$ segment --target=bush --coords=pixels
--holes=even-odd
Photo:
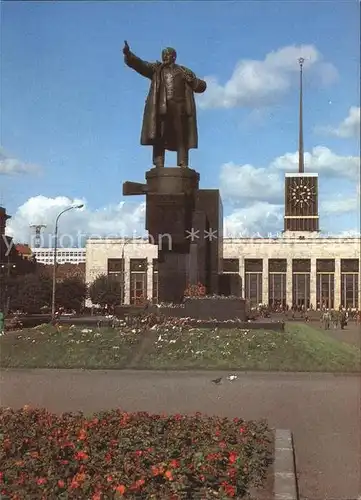
[[[111,308],[121,303],[122,295],[122,283],[116,277],[105,275],[100,275],[93,281],[89,287],[89,297],[93,304],[97,304],[103,307],[108,306]]]
[[[26,313],[40,313],[43,306],[50,306],[52,293],[52,283],[50,278],[33,274],[29,274],[22,276],[12,277],[8,287],[10,300],[10,310],[19,310]]]
[[[57,416],[42,409],[33,410],[25,407],[21,410],[0,409],[0,422],[2,443],[0,455],[0,493],[6,498],[16,499],[33,498],[48,500],[65,498],[98,500],[109,499],[182,499],[243,498],[250,486],[258,486],[264,477],[270,461],[270,432],[265,423],[203,416],[198,413],[194,416],[182,416],[150,415],[146,413],[126,413],[116,410],[99,413],[87,418],[81,413],[75,414],[67,413]]]
[[[63,279],[57,286],[56,291],[56,305],[61,307],[67,310],[74,310],[78,312],[82,309],[87,295],[87,287],[84,281],[80,277],[75,276]]]

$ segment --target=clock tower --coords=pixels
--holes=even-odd
[[[299,114],[299,168],[297,173],[285,173],[285,200],[284,233],[285,236],[295,232],[299,236],[304,236],[308,233],[319,231],[318,198],[318,173],[305,173],[304,168],[303,122],[303,90],[302,85],[303,81],[303,68],[304,58],[299,58],[300,70],[300,91]]]

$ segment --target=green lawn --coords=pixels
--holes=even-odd
[[[26,329],[15,332],[10,332],[0,339],[0,363],[1,367],[32,368],[74,368],[97,369],[105,368],[114,369],[124,368],[133,352],[135,347],[141,339],[139,334],[130,330],[122,331],[109,328],[69,327],[62,327],[58,329],[49,325],[43,325],[39,327]]]
[[[194,329],[180,334],[171,331],[160,334],[152,351],[148,351],[141,361],[141,368],[168,369],[210,369],[280,371],[339,371],[355,372],[360,371],[361,364],[360,351],[356,347],[345,344],[331,338],[326,334],[307,325],[301,324],[288,324],[284,333],[260,330],[222,330],[214,331]]]
[[[360,351],[357,347],[340,342],[319,330],[303,324],[288,324],[284,333],[260,330],[221,329],[217,330],[192,328],[183,330],[179,328],[140,333],[135,330],[125,329],[98,328],[64,327],[57,330],[49,325],[10,333],[0,339],[0,363],[2,367],[25,368],[73,368],[96,369],[119,369],[131,367],[141,369],[196,369],[290,371],[360,372],[361,361]]]

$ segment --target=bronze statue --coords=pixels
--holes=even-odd
[[[150,79],[151,84],[145,106],[141,136],[141,145],[153,145],[153,164],[157,167],[164,167],[165,150],[177,152],[177,165],[181,167],[188,167],[189,149],[196,149],[198,145],[196,110],[194,92],[203,93],[206,89],[206,82],[197,78],[194,73],[187,68],[176,64],[176,51],[168,47],[162,51],[162,62],[157,61],[153,63],[144,61],[131,52],[126,40],[123,49],[125,63],[141,75]]]

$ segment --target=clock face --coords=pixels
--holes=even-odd
[[[315,192],[313,187],[305,183],[301,180],[299,184],[294,183],[292,187],[291,185],[290,195],[292,203],[296,206],[304,207],[305,205],[307,206],[314,200]]]

